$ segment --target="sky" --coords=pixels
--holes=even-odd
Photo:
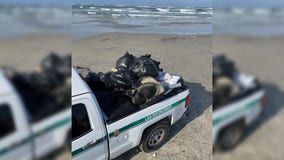
[[[241,7],[282,7],[283,9],[284,5],[284,0],[214,0],[213,5],[213,7],[224,7],[228,6]]]
[[[70,6],[72,4],[72,0],[0,0],[0,4],[31,4],[46,5],[51,5]]]
[[[108,4],[118,4],[135,5],[144,5],[163,6],[186,6],[205,7],[212,7],[212,0],[74,0],[71,2],[76,3],[85,3]]]
[[[11,3],[22,4],[36,4],[51,5],[49,4],[69,5],[73,3],[90,4],[113,4],[132,5],[145,5],[164,6],[186,6],[205,7],[212,7],[212,0],[0,0],[0,3],[11,4]]]
[[[213,6],[216,7],[270,7],[280,7],[284,8],[284,0],[5,0],[0,0],[0,3],[11,4],[11,3],[22,4],[39,4],[48,5],[52,4],[69,6],[73,3],[90,4],[114,4],[135,5],[144,5],[165,6],[183,6],[204,7],[212,7],[212,1],[213,1]]]

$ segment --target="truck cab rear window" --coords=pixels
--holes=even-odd
[[[0,139],[1,139],[15,131],[15,126],[11,110],[9,106],[10,105],[4,104],[0,104]]]
[[[72,106],[72,140],[76,139],[83,136],[92,130],[91,128],[89,119],[87,111],[85,105],[81,103],[73,105]]]

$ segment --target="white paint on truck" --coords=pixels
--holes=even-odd
[[[71,112],[70,107],[56,113],[54,113],[43,119],[39,121],[31,123],[30,117],[22,100],[13,86],[6,78],[0,70],[0,109],[7,113],[5,118],[9,118],[10,121],[4,123],[9,123],[9,129],[5,135],[0,134],[0,160],[12,160],[14,159],[23,160],[40,159],[61,147],[66,144],[66,137],[69,133],[71,129]]]
[[[265,94],[263,90],[259,90],[248,96],[240,99],[232,103],[220,107],[213,112],[212,120],[213,130],[213,144],[216,144],[218,136],[221,130],[239,120],[244,120],[246,126],[248,126],[254,122],[259,116],[262,110],[262,100]]]
[[[99,160],[112,159],[117,157],[123,153],[139,145],[142,137],[143,131],[148,127],[163,119],[167,118],[170,120],[170,124],[173,124],[182,117],[188,108],[185,105],[186,97],[190,94],[188,89],[176,95],[155,104],[109,124],[106,122],[107,120],[105,115],[101,109],[94,94],[85,82],[73,68],[72,71],[72,110],[76,108],[77,111],[86,109],[88,119],[87,124],[89,120],[91,128],[87,132],[72,140],[72,160],[93,160],[97,159]]]

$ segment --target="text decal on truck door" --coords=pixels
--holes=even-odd
[[[120,133],[125,131],[131,128],[139,125],[156,117],[168,111],[177,106],[185,101],[185,97],[184,99],[182,99],[170,105],[155,112],[151,114],[136,121],[129,124],[128,125],[121,128],[119,130]],[[109,134],[109,138],[115,137],[114,136],[114,132],[113,132]]]
[[[230,112],[230,113],[220,117],[218,117],[214,119],[213,120],[213,126],[218,124],[222,121],[231,117],[238,114],[251,108],[256,106],[259,102],[260,104],[260,99],[255,99],[257,100],[254,100],[248,103],[242,107],[237,109],[237,110],[232,111],[234,112]]]

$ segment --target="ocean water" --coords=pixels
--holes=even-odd
[[[32,33],[69,33],[71,26],[71,10],[70,8],[54,6],[50,6],[28,5],[14,5],[0,4],[0,39],[3,39],[27,34]]]
[[[280,35],[284,36],[284,8],[242,8],[232,7],[230,8],[214,8],[213,25],[213,34],[232,34],[241,35],[262,36]]]
[[[72,32],[74,39],[79,39],[85,37],[102,33],[111,32],[143,33],[150,33],[173,34],[191,35],[200,34],[212,34],[212,8],[203,8],[181,7],[164,7],[142,6],[113,5],[87,5],[77,4],[72,6]]]

